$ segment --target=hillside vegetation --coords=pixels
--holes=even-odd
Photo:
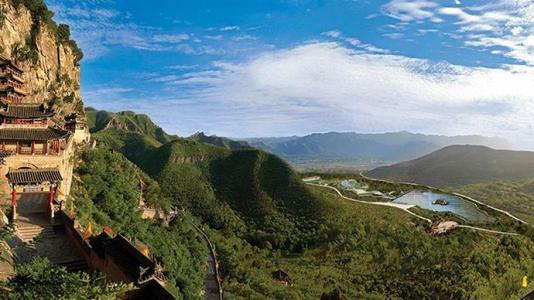
[[[482,146],[457,145],[449,146],[417,159],[385,167],[380,167],[365,173],[371,177],[400,180],[441,187],[448,186],[456,186],[502,180],[511,181],[519,181],[534,178],[534,152],[520,151],[496,150]]]
[[[150,149],[135,163],[157,182],[161,201],[186,210],[210,227],[205,229],[216,246],[220,261],[226,299],[316,299],[324,295],[337,295],[350,299],[378,299],[389,298],[412,299],[464,299],[468,298],[495,299],[517,298],[521,293],[520,283],[521,277],[534,271],[532,232],[526,237],[508,237],[458,230],[441,237],[432,237],[426,233],[424,223],[397,209],[347,202],[329,191],[304,185],[298,174],[285,162],[276,156],[260,150],[250,149],[233,151],[227,148],[180,138]],[[181,249],[196,249],[191,243],[196,241],[182,229],[179,237],[171,237],[181,243]],[[176,285],[189,296],[195,285],[177,281]],[[147,239],[154,247],[161,236],[136,235],[141,239]],[[287,274],[286,283],[272,276],[277,270]],[[131,185],[132,178],[118,181],[112,180],[115,185]],[[114,168],[115,175],[132,171],[126,168]],[[190,250],[182,253],[182,259],[194,253]],[[179,262],[171,260],[171,266],[179,266]],[[187,263],[184,271],[196,265]],[[136,225],[127,231],[137,232]],[[92,185],[91,181],[84,180],[84,185]],[[92,200],[98,208],[100,200]],[[100,147],[105,148],[107,143],[102,142]],[[92,199],[101,199],[93,193]],[[94,190],[89,186],[85,186],[88,191]],[[121,228],[122,221],[115,221]]]
[[[141,220],[141,213],[139,209],[139,201],[142,195],[147,204],[167,211],[171,203],[162,193],[158,184],[129,161],[121,154],[102,147],[96,150],[87,150],[80,156],[81,162],[76,171],[81,180],[74,183],[72,195],[77,215],[82,225],[87,226],[90,222],[93,226],[93,232],[97,233],[105,226],[111,227],[114,232],[120,232],[130,238],[142,241],[148,245],[151,255],[165,265],[165,274],[169,280],[166,286],[178,299],[192,299],[197,298],[202,287],[204,271],[204,262],[208,255],[207,250],[191,225],[191,216],[186,214],[181,218],[176,220],[168,229],[155,222]],[[147,187],[141,196],[140,181]]]
[[[228,138],[215,136],[215,135],[208,136],[202,132],[200,132],[188,137],[188,139],[196,142],[209,144],[226,148],[232,150],[238,150],[250,148],[247,142],[243,141],[238,141],[232,140]]]
[[[502,181],[469,185],[456,188],[456,191],[474,198],[488,204],[507,211],[527,222],[530,224],[534,224],[534,179],[521,182],[506,182]]]
[[[108,128],[131,133],[137,133],[161,143],[165,143],[174,139],[176,137],[170,135],[163,131],[160,127],[153,123],[151,119],[146,115],[142,114],[137,114],[130,111],[124,111],[116,113],[100,110],[96,110],[92,108],[86,108],[86,116],[89,128],[92,133],[98,132]]]

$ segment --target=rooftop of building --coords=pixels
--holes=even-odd
[[[0,56],[0,66],[3,66],[8,65],[12,67],[20,72],[23,72],[23,70],[18,66],[10,59],[7,58],[3,56]]]
[[[12,92],[23,95],[27,95],[27,93],[21,89],[16,87],[14,87],[7,85],[3,84],[5,85],[0,85],[0,92],[5,93]]]
[[[0,128],[0,140],[13,140],[36,141],[45,141],[59,139],[63,139],[69,136],[69,132],[60,129],[47,127],[45,128],[32,128],[23,127],[19,128]]]
[[[0,73],[0,79],[13,79],[21,83],[24,83],[24,80],[20,77],[15,74],[9,73]]]
[[[10,184],[28,184],[32,183],[53,182],[57,182],[62,181],[62,177],[58,169],[50,168],[45,169],[25,169],[9,170],[6,176]]]
[[[50,110],[45,108],[44,104],[7,104],[5,109],[0,111],[0,116],[11,118],[47,118],[53,116],[54,112]]]

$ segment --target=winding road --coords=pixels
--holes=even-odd
[[[373,205],[393,207],[404,211],[408,213],[413,216],[425,221],[430,224],[432,224],[432,220],[419,215],[418,215],[408,209],[416,206],[414,205],[403,204],[388,202],[372,202],[359,200],[344,196],[337,188],[330,186],[311,183],[305,183],[312,186],[330,189],[334,191],[342,198],[349,201],[366,204]],[[466,225],[458,225],[454,228],[462,228],[489,233],[514,236],[519,236],[520,234],[516,233],[499,231],[487,229],[479,227],[472,226]]]
[[[515,220],[527,225],[529,225],[529,223],[513,215],[509,212],[495,207],[465,195],[458,193],[452,193],[453,195],[464,198],[477,204],[485,206],[491,209],[504,214]],[[388,180],[372,178],[367,176],[362,173],[358,174],[363,178],[367,180],[386,183],[395,184],[402,184],[414,186],[418,186],[430,189],[439,190],[441,189],[435,187],[409,182],[397,182]]]

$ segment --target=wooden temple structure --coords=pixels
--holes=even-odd
[[[56,125],[51,118],[55,113],[44,105],[25,102],[24,82],[22,78],[23,71],[9,60],[0,57],[0,157],[25,156],[22,160],[33,168],[26,167],[17,169],[9,169],[6,176],[11,190],[12,215],[15,220],[19,205],[21,210],[29,213],[40,212],[46,212],[51,219],[54,213],[53,205],[56,195],[56,190],[62,179],[59,169],[39,168],[40,163],[46,161],[46,156],[61,156],[67,148],[71,132]],[[24,203],[17,203],[22,200],[22,195],[18,195],[19,192],[32,195],[24,198]]]
[[[0,56],[0,101],[4,103],[10,102],[13,103],[22,103],[27,94],[23,89],[24,81],[22,78],[23,70],[17,66],[10,60]]]

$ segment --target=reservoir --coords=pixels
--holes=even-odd
[[[451,212],[465,219],[475,222],[485,223],[493,221],[493,218],[488,215],[477,207],[474,203],[460,197],[447,194],[437,193],[426,191],[425,192],[419,191],[413,191],[394,200],[393,203],[399,203],[416,205],[421,208],[439,212]],[[437,203],[447,203],[445,205]]]

